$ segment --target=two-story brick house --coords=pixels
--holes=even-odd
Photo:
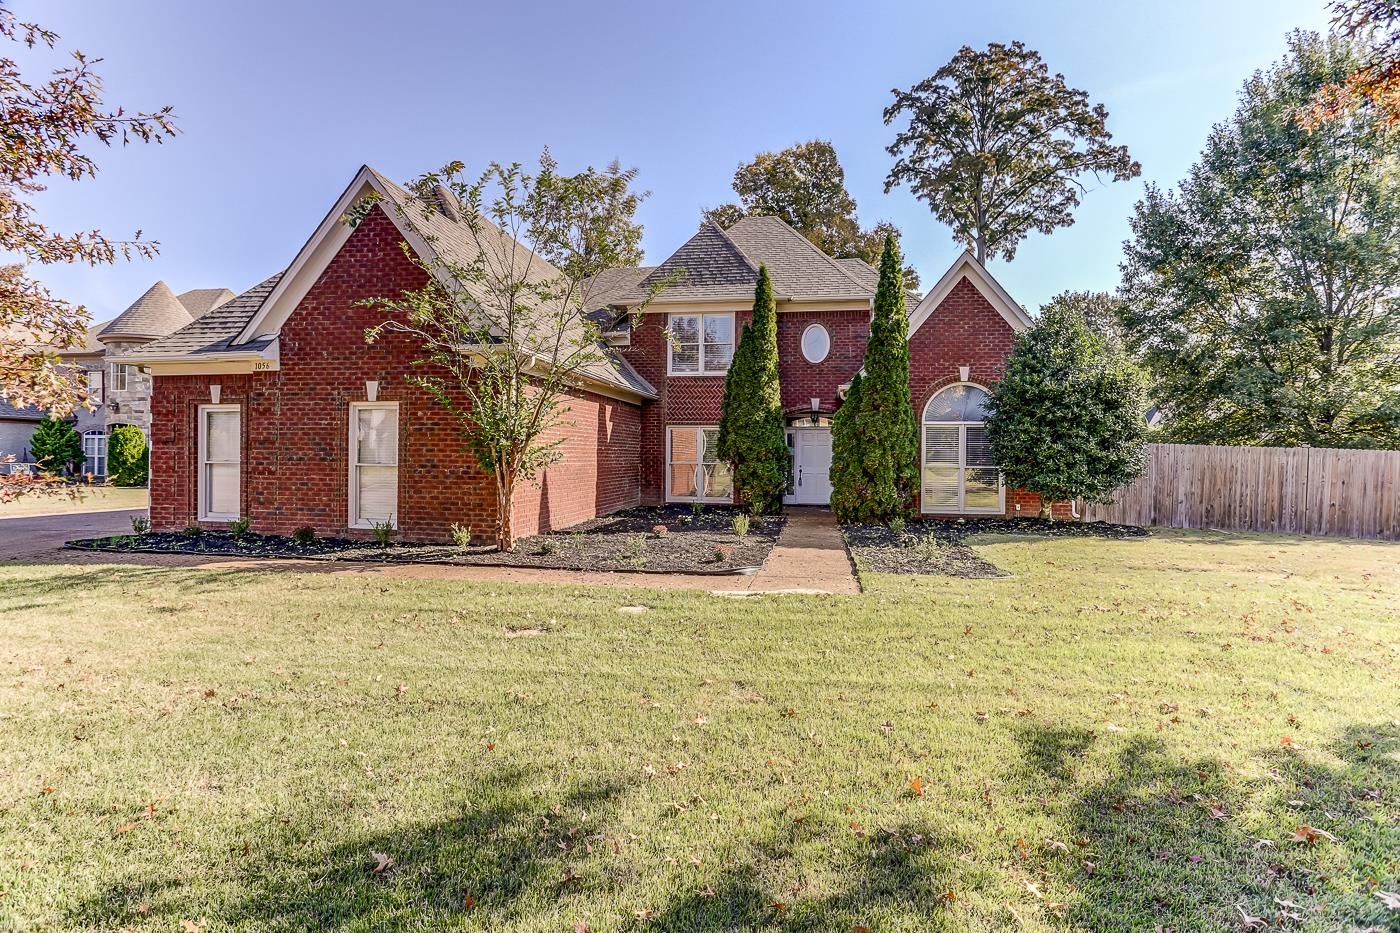
[[[391,520],[406,539],[444,540],[455,521],[487,534],[495,517],[493,485],[463,446],[455,419],[407,378],[419,351],[408,335],[391,333],[366,345],[364,331],[384,318],[362,301],[423,286],[429,274],[402,253],[403,242],[424,259],[468,259],[459,213],[448,205],[404,221],[408,193],[367,168],[361,170],[288,268],[176,332],[122,355],[152,374],[152,521],[158,529],[250,518],[256,530],[285,533],[307,524],[322,534],[346,534]],[[606,270],[592,284],[587,314],[604,325],[600,364],[581,375],[568,397],[566,423],[555,429],[563,459],[517,492],[512,524],[519,535],[554,529],[621,508],[645,503],[733,501],[728,471],[713,452],[725,371],[751,308],[758,268],[768,266],[778,303],[780,374],[793,458],[790,504],[826,504],[830,495],[831,422],[846,386],[862,364],[877,276],[863,261],[831,259],[777,218],[748,218],[725,231],[707,224],[657,267]],[[925,515],[1000,514],[1039,507],[1033,496],[1003,489],[981,427],[981,393],[998,375],[1017,331],[1030,325],[1026,314],[970,255],[963,254],[910,313],[911,390],[923,427],[923,478],[918,507]],[[352,227],[341,219],[370,192],[383,199]],[[635,311],[658,281],[666,285],[639,316]]]

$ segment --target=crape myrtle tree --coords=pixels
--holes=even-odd
[[[641,226],[632,219],[645,194],[631,189],[637,171],[614,164],[573,175],[562,175],[546,149],[536,173],[494,162],[473,176],[457,161],[413,181],[407,201],[390,206],[432,246],[436,241],[426,221],[450,197],[465,241],[426,259],[403,249],[429,275],[423,288],[364,302],[386,313],[386,319],[365,333],[370,343],[391,332],[411,335],[422,350],[410,381],[430,394],[457,419],[466,447],[493,481],[496,495],[496,544],[503,550],[513,550],[517,537],[510,518],[518,484],[537,481],[544,469],[560,460],[562,440],[551,430],[567,423],[569,391],[608,362],[597,324],[587,317],[594,274],[603,269],[641,263]],[[354,207],[344,222],[358,224],[378,200],[371,196]],[[661,286],[657,286],[637,310],[638,315]]]
[[[41,472],[50,477],[71,475],[85,459],[82,439],[70,422],[51,415],[40,422],[30,440],[30,449]]]
[[[1400,447],[1400,139],[1400,131],[1364,99],[1352,103],[1348,112],[1310,127],[1302,125],[1319,89],[1354,73],[1366,50],[1345,39],[1295,31],[1286,59],[1246,81],[1235,116],[1213,128],[1200,159],[1173,193],[1150,186],[1131,219],[1132,237],[1125,245],[1122,291],[1124,334],[1152,377],[1154,401],[1164,409],[1166,436],[1187,443],[1336,447]]]
[[[777,310],[767,266],[760,266],[751,322],[745,325],[726,376],[718,436],[718,456],[730,465],[737,498],[755,515],[779,512],[786,489],[790,452],[787,447],[779,378],[777,338]]]
[[[1051,503],[1070,500],[1105,501],[1113,490],[1139,477],[1145,465],[1146,424],[1145,379],[1134,363],[1086,323],[1082,311],[1069,302],[1047,304],[1034,326],[1016,337],[1002,377],[987,391],[986,432],[995,461],[1009,486],[1037,493],[1041,499],[1041,518],[1051,518]]]
[[[1031,231],[1050,232],[1073,223],[1073,212],[1087,188],[1083,176],[1117,181],[1134,178],[1142,171],[1125,147],[1112,145],[1104,106],[1090,104],[1087,92],[1069,87],[1062,75],[1051,75],[1038,53],[1015,41],[1009,45],[992,43],[982,52],[966,46],[933,75],[907,90],[893,89],[894,101],[884,112],[885,124],[909,120],[886,151],[897,159],[886,180],[886,192],[903,184],[928,205],[936,219],[952,228],[955,240],[974,250],[979,263],[998,256],[1011,260],[1020,241]]]
[[[838,412],[833,427],[832,510],[842,521],[889,521],[909,511],[918,482],[918,428],[913,409],[909,383],[908,323],[900,253],[894,236],[886,237],[879,268],[879,280],[862,370]]]
[[[846,187],[844,170],[830,140],[816,139],[790,146],[778,152],[760,152],[751,162],[739,165],[733,179],[733,189],[739,198],[739,204],[725,204],[705,212],[705,218],[726,230],[744,216],[777,216],[833,258],[860,258],[873,266],[877,265],[887,235],[899,236],[899,230],[889,221],[881,221],[869,228],[862,228],[856,216],[857,205]],[[919,286],[918,275],[911,265],[904,268],[906,287],[915,291]]]
[[[37,217],[34,196],[45,189],[49,178],[80,180],[97,174],[97,164],[89,150],[95,144],[162,141],[176,132],[170,107],[147,113],[128,113],[104,104],[100,77],[92,70],[96,61],[74,50],[68,63],[38,80],[26,76],[21,60],[32,65],[53,48],[59,36],[35,23],[19,21],[0,1],[0,40],[14,44],[15,55],[0,54],[0,109],[5,130],[0,133],[0,253],[7,257],[0,264],[0,398],[17,406],[57,412],[61,418],[86,401],[86,390],[62,367],[56,351],[81,345],[89,315],[84,308],[56,297],[33,276],[31,266],[75,262],[99,265],[134,256],[148,257],[156,253],[157,243],[143,240],[139,231],[129,240],[112,239],[96,230],[67,233],[51,230]],[[0,475],[0,502],[41,486],[24,473]],[[0,451],[0,460],[13,459],[13,452]]]

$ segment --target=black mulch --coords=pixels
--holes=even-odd
[[[520,539],[514,552],[501,552],[492,547],[409,543],[395,541],[384,547],[373,541],[321,537],[306,545],[298,544],[285,536],[248,533],[237,539],[225,532],[208,532],[193,537],[182,533],[152,533],[70,541],[65,546],[76,549],[149,553],[168,553],[236,557],[294,558],[326,561],[510,566],[593,571],[706,574],[752,573],[763,564],[786,520],[780,517],[752,517],[748,533],[742,540],[733,533],[734,508],[707,505],[697,514],[690,506],[670,505],[632,509],[594,519],[561,531]],[[657,534],[656,526],[665,526],[665,533]]]
[[[972,518],[960,520],[934,520],[911,523],[900,532],[879,524],[846,524],[842,529],[849,549],[860,567],[882,573],[943,575],[967,578],[991,578],[1007,575],[977,552],[965,542],[968,537],[987,535],[1046,537],[1090,537],[1123,539],[1149,536],[1149,532],[1141,527],[1100,522],[1050,521],[1039,519]]]

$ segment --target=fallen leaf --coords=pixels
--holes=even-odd
[[[910,784],[909,789],[913,796],[918,797],[922,797],[924,793],[921,777],[916,776]]]
[[[195,922],[187,919],[182,919],[181,924],[182,933],[200,933],[202,928],[201,924]]]
[[[149,914],[151,910],[150,903],[142,902],[136,905],[135,910],[136,913],[144,916]]]
[[[1320,838],[1324,838],[1334,842],[1340,841],[1334,834],[1306,825],[1301,825],[1294,830],[1291,837],[1292,841],[1312,846]]]
[[[1245,929],[1249,930],[1260,929],[1266,926],[1266,922],[1263,918],[1251,916],[1241,907],[1237,905],[1236,909],[1240,913]]]
[[[1378,890],[1373,892],[1374,896],[1380,900],[1387,909],[1391,910],[1400,911],[1400,893],[1396,893]]]
[[[125,822],[115,827],[115,832],[118,834],[123,834],[132,831],[136,826],[136,822]]]
[[[474,908],[475,904],[473,896],[469,893],[464,896],[463,909],[468,912]]]
[[[370,850],[370,856],[376,862],[372,869],[372,874],[377,875],[382,875],[389,871],[395,864],[394,860],[386,854],[374,850]]]

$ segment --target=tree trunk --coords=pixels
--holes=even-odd
[[[1052,503],[1042,497],[1040,504],[1039,518],[1049,521],[1053,521]]]
[[[512,516],[513,494],[515,478],[513,473],[498,471],[496,484],[497,498],[497,546],[500,551],[509,552],[514,550],[516,542]]]
[[[986,253],[985,238],[980,234],[975,241],[976,249],[976,256],[978,263],[985,266],[986,262]]]

